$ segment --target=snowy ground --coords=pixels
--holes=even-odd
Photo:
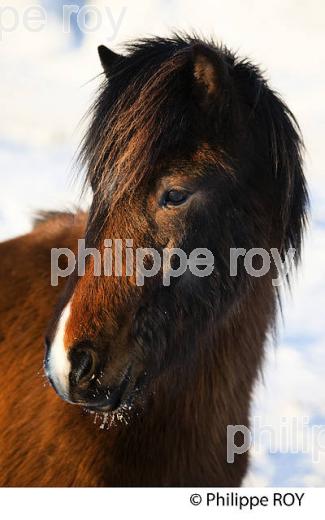
[[[325,261],[325,183],[322,158],[325,117],[323,98],[325,70],[323,54],[325,5],[321,0],[301,2],[293,0],[249,1],[143,0],[139,3],[130,0],[94,1],[88,3],[101,9],[101,17],[96,31],[82,34],[73,16],[70,33],[63,33],[62,2],[51,0],[37,1],[11,0],[10,6],[17,8],[20,21],[17,28],[11,32],[2,31],[0,35],[0,94],[2,101],[0,125],[0,240],[26,232],[30,228],[32,212],[40,208],[65,208],[78,203],[78,185],[72,183],[73,156],[82,133],[83,124],[76,126],[89,105],[98,82],[96,77],[100,70],[96,54],[96,46],[103,42],[116,49],[119,43],[130,38],[153,34],[168,34],[171,29],[197,30],[222,40],[230,47],[262,64],[273,85],[284,97],[300,122],[307,147],[306,170],[311,189],[312,218],[305,250],[303,267],[294,286],[293,295],[287,298],[284,309],[285,325],[280,325],[279,340],[276,347],[270,345],[263,380],[257,389],[252,415],[257,417],[251,471],[246,480],[247,485],[325,485],[325,338],[324,325]],[[31,5],[46,7],[46,22],[43,29],[37,32],[28,31],[22,21],[24,10]],[[65,4],[86,5],[82,0],[76,0]],[[267,449],[267,438],[272,440],[272,448]],[[8,17],[6,27],[12,24]]]

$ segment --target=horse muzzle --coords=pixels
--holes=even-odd
[[[132,391],[134,384],[132,384],[132,369],[131,364],[127,365],[120,373],[119,380],[114,379],[114,383],[108,385],[105,376],[105,365],[95,351],[90,341],[84,341],[74,346],[64,353],[59,356],[56,351],[52,352],[52,347],[47,339],[45,340],[46,350],[44,368],[48,379],[55,391],[66,401],[72,404],[77,404],[85,407],[91,410],[106,411],[114,411],[124,402]]]

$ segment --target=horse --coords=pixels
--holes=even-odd
[[[299,127],[289,108],[271,88],[258,67],[223,46],[197,36],[177,34],[167,38],[155,37],[128,43],[120,55],[104,46],[98,47],[103,80],[80,151],[80,169],[93,194],[89,212],[40,213],[31,232],[0,244],[1,382],[0,407],[1,468],[0,477],[1,486],[240,486],[248,468],[249,452],[237,449],[232,462],[227,457],[228,427],[233,424],[248,428],[253,389],[262,369],[265,345],[275,330],[281,292],[273,283],[277,270],[274,260],[262,275],[260,250],[276,250],[284,263],[291,249],[295,250],[294,265],[283,281],[290,284],[292,270],[298,266],[308,211],[308,194],[303,169],[303,143]],[[161,257],[166,250],[171,253],[154,273],[138,283],[139,264],[129,273],[123,249],[121,272],[109,275],[94,272],[97,251],[103,255],[108,243],[132,241],[131,251],[144,249],[142,271],[147,274],[154,266],[153,250]],[[81,275],[79,256],[66,281],[62,275],[56,287],[49,282],[53,249],[68,248],[75,256],[82,239],[88,255]],[[214,256],[209,275],[200,252],[196,274],[187,267],[179,276],[174,275],[181,267],[180,249],[190,258],[192,252],[206,250]],[[238,256],[236,273],[231,273],[231,250],[256,251],[252,257],[253,276],[245,266],[245,256]],[[61,254],[59,266],[63,273],[69,266],[68,258]],[[243,434],[235,432],[235,444],[241,446]],[[113,263],[118,254],[112,246],[110,252]],[[167,271],[170,283],[163,283]]]

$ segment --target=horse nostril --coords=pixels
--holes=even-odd
[[[70,382],[73,386],[78,385],[89,382],[95,373],[96,367],[95,355],[91,350],[83,348],[81,350],[80,348],[71,352],[70,357],[71,363]]]

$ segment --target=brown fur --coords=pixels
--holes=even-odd
[[[278,295],[270,280],[276,275],[273,263],[269,273],[259,278],[249,277],[240,261],[236,278],[229,276],[229,251],[231,247],[277,247],[283,259],[292,245],[299,256],[306,214],[307,194],[303,173],[299,130],[289,109],[269,88],[256,67],[238,59],[226,49],[191,38],[153,39],[131,45],[127,58],[99,50],[107,77],[94,108],[94,115],[81,153],[94,194],[88,220],[85,214],[44,215],[29,235],[0,244],[0,356],[0,484],[11,486],[91,486],[118,485],[239,486],[247,470],[248,454],[236,455],[234,465],[226,462],[226,437],[228,424],[249,426],[250,398],[262,363],[267,335],[274,329]],[[76,249],[77,239],[85,236],[87,246],[103,251],[104,238],[133,238],[134,247],[153,247],[159,251],[166,247],[181,247],[188,253],[197,247],[208,247],[215,257],[214,271],[210,277],[197,279],[186,273],[166,288],[161,285],[161,273],[137,287],[134,276],[92,276],[93,258],[88,259],[85,276],[72,275],[63,289],[50,287],[50,252],[53,247]],[[60,313],[72,296],[71,312],[64,335],[64,346],[69,357],[85,342],[101,360],[102,372],[95,387],[98,392],[120,387],[125,367],[130,366],[124,409],[97,417],[63,401],[46,385],[42,375],[43,337],[48,319],[46,364]],[[69,399],[88,406],[94,396],[82,397],[91,387],[90,379],[82,390],[70,382]],[[182,206],[165,206],[165,196],[174,188],[191,194]]]
[[[253,310],[249,316],[243,314],[246,306],[239,307],[236,325],[230,323],[230,330],[220,330],[215,341],[222,341],[219,351],[211,354],[210,363],[205,359],[199,360],[205,367],[204,373],[198,368],[199,380],[191,380],[191,393],[182,392],[177,403],[162,392],[159,402],[152,403],[153,409],[143,424],[141,419],[132,433],[118,425],[108,430],[99,428],[100,419],[95,426],[93,416],[84,414],[81,409],[64,403],[45,382],[42,370],[44,325],[48,320],[59,290],[49,285],[49,256],[51,247],[69,247],[75,250],[76,240],[84,235],[86,215],[63,215],[39,225],[28,235],[0,244],[0,253],[2,265],[0,302],[1,324],[0,413],[3,426],[0,431],[1,469],[0,479],[1,486],[78,486],[125,485],[137,482],[137,471],[140,465],[142,477],[138,484],[149,485],[214,485],[219,461],[224,459],[226,425],[236,419],[239,424],[245,422],[248,409],[242,405],[250,398],[251,386],[246,383],[256,371],[259,356],[249,347],[257,338],[250,337],[249,330],[257,330],[256,321],[263,330],[272,310],[265,305],[265,293],[261,289],[259,312]],[[110,479],[111,454],[118,436],[119,456],[127,461],[127,465],[114,472],[116,481]],[[161,481],[162,467],[143,469],[150,461],[145,455],[151,452],[158,453],[166,468]],[[229,475],[224,483],[238,485],[240,481],[229,464]],[[21,265],[13,265],[12,258],[22,258]],[[178,408],[182,408],[182,419],[178,415]],[[168,388],[168,384],[161,382],[162,388]],[[243,471],[247,460],[242,460]],[[251,329],[245,325],[252,321]]]

